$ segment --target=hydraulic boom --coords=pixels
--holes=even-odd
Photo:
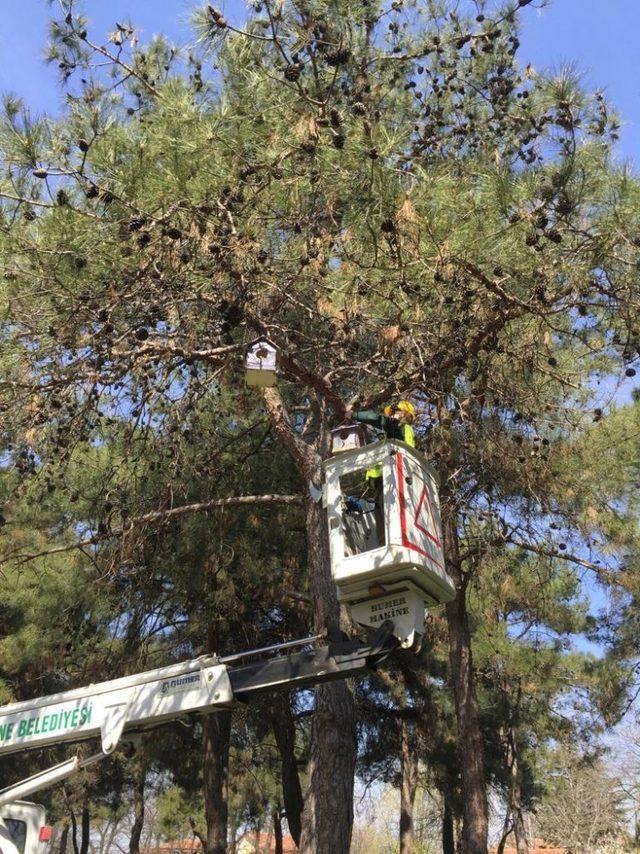
[[[102,753],[85,760],[76,757],[0,792],[0,806],[44,788],[69,776],[87,764],[113,752],[124,736],[129,736],[190,714],[201,714],[231,708],[261,692],[356,676],[376,667],[397,645],[391,634],[393,626],[385,623],[368,644],[350,640],[337,640],[319,646],[319,636],[220,658],[211,655],[137,674],[41,698],[0,707],[0,756],[22,750],[95,738],[100,738]]]

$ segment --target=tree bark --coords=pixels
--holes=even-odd
[[[346,680],[322,685],[317,688],[308,774],[309,782],[303,813],[300,846],[301,854],[349,854],[353,821],[353,790],[356,756],[355,714],[353,696]],[[326,630],[335,633],[340,632],[340,613],[335,586],[331,577],[327,528],[322,503],[306,500],[306,523],[310,581],[316,633]],[[321,482],[322,472],[318,470],[314,482]]]
[[[72,833],[71,834],[72,845],[74,854],[79,854],[78,835],[78,830],[77,821],[75,816],[75,812],[72,810],[70,811],[71,829]]]
[[[516,848],[517,854],[529,854],[529,847],[524,817],[524,811],[522,807],[522,796],[519,761],[515,745],[515,734],[511,731],[509,737],[510,751],[511,795],[511,810],[513,818],[513,828],[516,844]]]
[[[70,827],[69,822],[65,822],[62,827],[59,840],[57,846],[57,854],[67,854],[67,844],[69,832]]]
[[[514,832],[516,843],[517,854],[529,854],[529,847],[523,813],[520,807],[514,814]]]
[[[474,681],[470,632],[466,604],[466,580],[461,569],[455,511],[444,504],[443,523],[447,568],[453,579],[456,587],[456,598],[446,606],[449,635],[449,655],[454,690],[458,731],[458,748],[461,762],[463,807],[463,854],[487,854],[488,816],[482,735]]]
[[[132,825],[129,846],[129,854],[140,854],[140,841],[142,834],[144,824],[145,812],[145,798],[146,766],[142,763],[136,771],[133,788],[133,808],[134,820]]]
[[[236,840],[238,833],[238,821],[233,812],[232,811],[232,816],[235,816],[231,820],[229,824],[228,835],[229,839],[228,846],[228,854],[236,854],[237,847]]]
[[[295,726],[291,710],[289,693],[278,692],[273,695],[271,704],[272,728],[281,760],[281,768],[283,799],[285,812],[290,833],[296,845],[299,846],[301,833],[301,820],[304,803],[298,770],[295,748]]]
[[[72,843],[75,854],[88,854],[90,839],[90,814],[88,805],[85,803],[82,807],[80,833],[80,841],[78,841],[78,825],[74,810],[70,811],[71,824],[72,828]]]
[[[448,800],[445,796],[442,821],[442,846],[443,854],[456,854],[453,814]]]
[[[228,792],[229,751],[231,726],[231,712],[223,711],[205,716],[203,720],[203,789],[207,829],[205,854],[227,854]]]
[[[496,854],[504,854],[505,847],[509,836],[513,830],[513,825],[511,818],[510,810],[508,810],[505,816],[502,833],[498,846],[496,848]]]
[[[90,843],[90,812],[88,804],[84,803],[82,811],[81,826],[81,835],[80,854],[88,854]]]
[[[231,719],[231,711],[222,711],[204,716],[202,738],[203,792],[206,827],[206,837],[203,841],[204,854],[226,854],[228,837],[228,784]],[[219,625],[211,605],[217,589],[217,578],[214,565],[206,563],[202,570],[204,610],[206,621],[206,635],[205,642],[207,654],[215,654],[220,648]]]
[[[400,854],[412,854],[414,843],[414,808],[417,786],[418,763],[415,739],[410,723],[404,718],[400,718],[401,752],[401,803],[399,831]]]
[[[355,709],[351,689],[344,680],[319,686],[315,693],[315,706],[308,771],[309,783],[302,816],[302,828],[299,848],[302,854],[349,854],[353,820],[353,787],[356,757]],[[309,581],[316,633],[338,634],[340,630],[340,612],[335,585],[331,576],[328,534],[325,510],[320,502],[314,502],[307,492],[309,481],[319,488],[323,482],[322,460],[329,454],[328,418],[324,401],[316,399],[312,402],[316,438],[313,445],[306,443],[295,429],[277,389],[265,389],[263,397],[274,431],[294,461],[304,481],[305,500],[304,504]]]
[[[317,687],[310,760],[308,766],[309,782],[303,814],[300,854],[319,854],[323,852],[339,854],[349,854],[353,820],[353,778],[355,767],[355,739],[353,735],[353,701],[349,689],[340,681]]]
[[[279,805],[273,810],[274,840],[274,854],[283,854],[283,838],[281,818],[281,811]]]

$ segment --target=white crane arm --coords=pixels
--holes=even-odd
[[[38,773],[20,783],[0,791],[0,809],[7,804],[20,800],[69,777],[78,771],[104,758],[104,753],[99,753],[83,759],[77,756],[44,771]]]
[[[261,692],[356,676],[376,668],[393,650],[398,643],[391,638],[393,623],[385,622],[368,644],[342,638],[310,650],[321,637],[307,638],[224,657],[205,656],[177,664],[37,699],[10,704],[0,708],[0,756],[33,748],[97,738],[101,741],[102,753],[85,759],[75,757],[0,792],[0,807],[62,780],[115,750],[123,734],[133,734],[192,713],[206,713],[234,707]]]
[[[23,749],[99,737],[104,754],[112,753],[126,729],[141,729],[193,712],[204,712],[233,705],[234,696],[226,666],[209,656],[34,700],[21,702],[0,707],[0,755]]]

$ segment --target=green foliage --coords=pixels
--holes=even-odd
[[[176,786],[171,786],[164,791],[159,798],[157,806],[158,812],[157,823],[158,831],[168,840],[179,840],[191,838],[195,829],[202,834],[205,830],[204,811],[201,795],[187,795],[183,790]]]
[[[35,119],[16,98],[5,98],[0,129],[0,433],[3,455],[1,556],[7,583],[0,641],[2,693],[18,697],[35,688],[33,667],[65,686],[213,649],[220,652],[304,634],[312,619],[306,604],[304,525],[297,507],[214,507],[211,502],[239,495],[306,494],[307,485],[277,439],[273,416],[242,382],[243,345],[257,334],[269,334],[281,349],[280,391],[296,437],[323,457],[327,428],[343,417],[346,403],[373,408],[400,394],[417,402],[420,441],[441,472],[443,508],[457,519],[491,776],[511,797],[516,751],[522,802],[531,804],[540,791],[541,763],[549,744],[619,713],[632,680],[627,663],[637,641],[637,405],[614,410],[604,402],[611,383],[631,379],[638,353],[639,182],[613,156],[619,121],[601,94],[588,92],[571,67],[554,76],[519,66],[517,5],[426,3],[382,4],[353,0],[260,4],[238,28],[210,5],[193,12],[198,43],[186,57],[161,37],[143,45],[129,24],[117,24],[104,48],[74,4],[65,0],[51,27],[48,53],[71,88],[61,119]],[[364,685],[363,755],[390,779],[397,772],[395,731],[384,731],[389,716],[412,707],[433,713],[438,739],[422,746],[437,786],[454,801],[458,782],[451,694],[411,682],[411,672],[398,666],[389,685]],[[248,823],[273,807],[276,795],[271,761],[241,777],[233,810]],[[422,665],[444,686],[449,667],[443,628],[436,618]],[[620,619],[591,617],[584,583],[588,571],[619,604]],[[577,633],[600,638],[612,654],[599,662],[570,649]],[[236,754],[240,765],[265,737],[254,720]],[[165,809],[200,813],[198,804],[176,789]],[[174,756],[158,760],[179,775]]]

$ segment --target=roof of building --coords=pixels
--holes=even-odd
[[[141,849],[142,854],[192,854],[192,852],[198,852],[202,851],[202,846],[200,840],[196,838],[186,838],[188,839],[174,840],[157,844],[159,845],[146,847]]]
[[[190,854],[203,851],[200,840],[196,838],[186,838],[188,839],[174,840],[160,843],[156,846],[152,846],[141,849],[142,854]],[[275,834],[261,832],[258,838],[255,832],[249,832],[240,837],[238,844],[244,842],[252,846],[252,854],[273,854],[275,850]],[[283,854],[295,854],[298,850],[292,837],[288,835],[283,835]]]
[[[273,833],[267,833],[261,832],[258,837],[255,832],[245,833],[240,839],[239,842],[247,841],[254,846],[254,850],[260,854],[272,854],[275,850],[275,837]],[[298,850],[292,837],[288,835],[283,835],[282,846],[283,854],[295,854]],[[259,845],[255,848],[257,842]]]
[[[534,839],[530,840],[529,850],[529,854],[568,854],[568,848],[555,846],[538,838]],[[506,846],[504,850],[503,854],[517,854],[517,850],[515,846]],[[494,847],[489,849],[489,854],[496,854],[498,848]]]

